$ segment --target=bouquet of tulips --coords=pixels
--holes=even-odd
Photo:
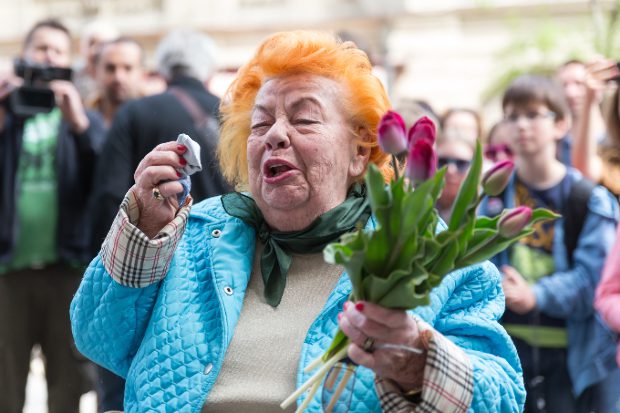
[[[503,192],[515,167],[511,161],[499,162],[482,176],[482,160],[481,147],[478,142],[471,167],[458,192],[447,227],[441,223],[435,205],[443,187],[446,168],[436,171],[437,160],[434,148],[436,130],[433,122],[425,116],[417,121],[407,133],[404,121],[398,113],[390,111],[382,119],[378,128],[378,141],[382,150],[392,155],[395,177],[387,186],[376,165],[370,164],[365,178],[371,206],[377,224],[375,230],[362,229],[343,235],[339,242],[328,245],[323,251],[326,262],[343,265],[352,283],[351,301],[364,300],[389,308],[410,310],[428,304],[431,290],[440,283],[445,275],[452,271],[489,259],[532,231],[532,224],[540,220],[558,218],[555,214],[547,210],[522,207],[504,211],[494,218],[476,216],[476,210],[483,196],[495,196]],[[310,388],[310,392],[297,411],[304,412],[330,368],[346,357],[349,340],[339,329],[325,354],[307,367],[307,371],[318,369],[313,376],[282,403],[284,409]],[[407,151],[407,159],[404,176],[400,177],[396,157]]]

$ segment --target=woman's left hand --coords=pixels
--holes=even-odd
[[[348,352],[349,358],[354,362],[373,370],[378,377],[393,379],[405,392],[422,388],[424,370],[426,363],[426,350],[421,355],[406,350],[390,348],[382,348],[382,344],[389,344],[405,346],[419,349],[423,349],[422,338],[416,322],[406,311],[389,309],[367,302],[359,302],[355,303],[347,301],[344,306],[343,312],[339,316],[339,326],[351,341]]]

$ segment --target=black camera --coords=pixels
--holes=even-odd
[[[10,102],[13,113],[19,116],[31,116],[40,113],[49,113],[55,106],[55,95],[48,85],[51,80],[71,80],[72,72],[71,68],[63,68],[30,62],[23,59],[18,58],[14,60],[14,71],[17,76],[24,79],[23,85],[15,90],[10,97]]]

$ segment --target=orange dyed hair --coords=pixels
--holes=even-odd
[[[224,176],[239,189],[248,189],[247,139],[251,131],[251,114],[257,93],[263,84],[271,78],[303,73],[308,73],[333,79],[343,85],[348,95],[343,97],[344,107],[349,116],[351,128],[357,137],[360,130],[365,129],[368,133],[367,139],[358,143],[370,148],[369,162],[375,163],[381,170],[387,182],[393,173],[387,155],[380,151],[377,141],[377,127],[381,117],[390,107],[388,97],[381,83],[371,72],[371,65],[366,54],[355,46],[352,42],[344,42],[329,33],[309,31],[278,32],[265,40],[260,46],[253,58],[239,70],[236,78],[227,90],[220,109],[223,121],[218,149],[218,154],[221,170]]]

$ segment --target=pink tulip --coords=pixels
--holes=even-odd
[[[532,212],[531,208],[524,206],[520,206],[504,213],[504,214],[500,219],[498,223],[498,230],[500,235],[505,238],[512,238],[522,231],[529,223],[532,216]]]
[[[436,129],[434,124],[430,118],[423,116],[411,127],[408,133],[408,142],[409,152],[417,140],[424,139],[429,140],[432,146],[435,142],[436,134]]]
[[[390,154],[397,155],[405,151],[407,148],[406,127],[403,119],[397,112],[389,111],[381,118],[378,128],[378,142],[383,152]]]
[[[431,141],[427,139],[417,139],[410,148],[407,160],[406,175],[414,185],[414,186],[430,178],[435,174],[437,165],[437,157]]]
[[[484,193],[490,196],[496,196],[502,193],[502,192],[507,185],[514,169],[514,163],[508,159],[497,163],[489,170],[485,174],[482,179],[482,186]]]

